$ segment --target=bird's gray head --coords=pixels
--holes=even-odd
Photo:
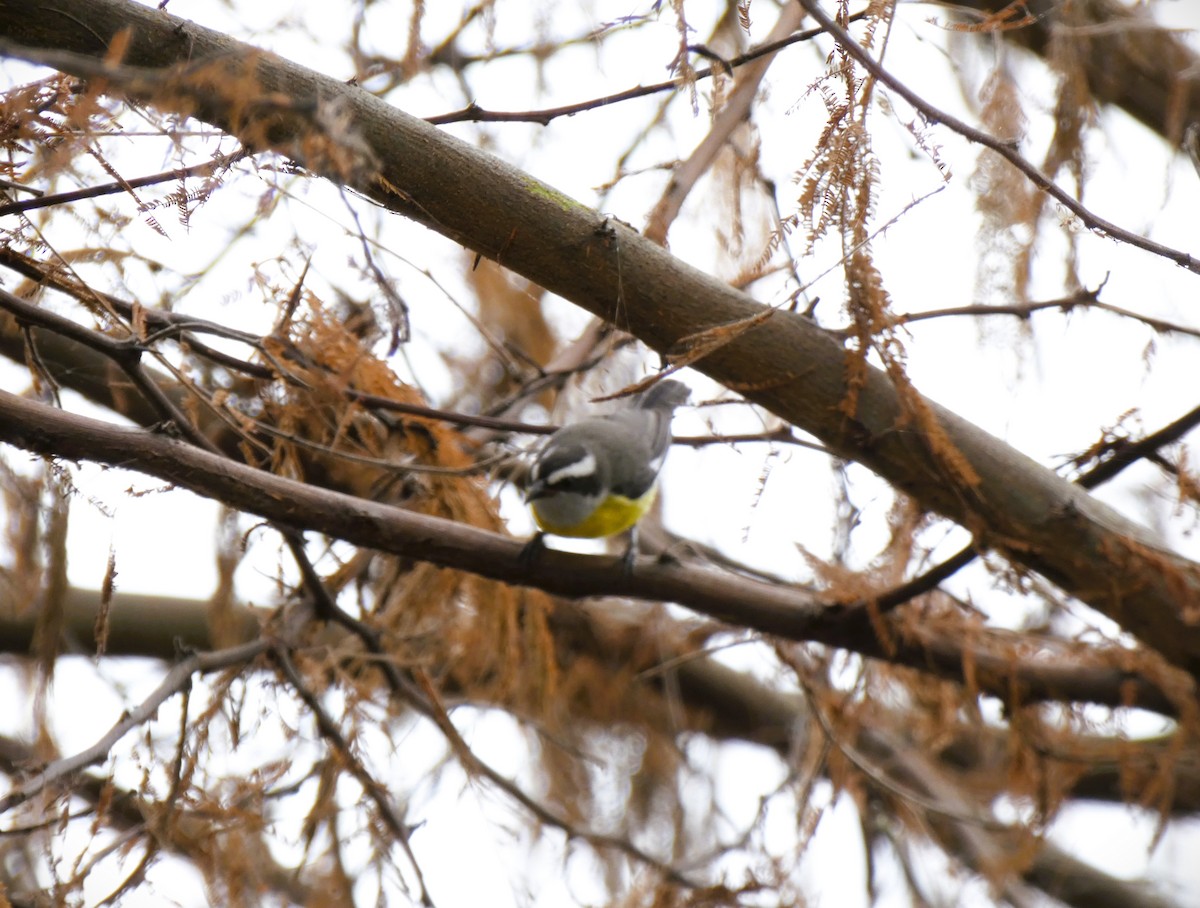
[[[608,483],[608,461],[602,458],[598,458],[590,445],[578,443],[564,443],[560,441],[549,445],[531,467],[525,497],[527,502],[552,494],[566,493],[591,498],[599,498],[606,492]]]

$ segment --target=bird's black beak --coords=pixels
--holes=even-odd
[[[542,496],[546,490],[546,483],[542,480],[538,480],[525,487],[524,493],[524,501],[526,504]]]

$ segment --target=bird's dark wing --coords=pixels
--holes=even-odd
[[[638,499],[652,487],[662,466],[671,441],[671,412],[667,410],[648,410],[637,409],[620,411],[604,418],[609,421],[620,423],[624,431],[620,434],[628,441],[625,450],[611,453],[613,462],[622,462],[624,468],[613,471],[620,479],[614,478],[611,488],[613,492],[631,499]]]

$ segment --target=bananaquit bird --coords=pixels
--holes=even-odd
[[[670,425],[674,409],[688,401],[689,389],[679,381],[663,380],[644,392],[632,405],[611,414],[591,417],[563,427],[553,434],[537,456],[529,471],[525,497],[540,531],[525,549],[528,557],[540,550],[543,534],[584,538],[607,537],[633,528],[652,505],[657,491],[656,480],[671,442]],[[631,564],[636,539],[632,539],[626,554],[626,565]]]

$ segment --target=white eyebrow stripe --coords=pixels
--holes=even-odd
[[[572,478],[577,478],[594,475],[596,471],[596,458],[590,453],[581,459],[560,468],[546,477],[545,483],[551,486],[555,485],[565,479]]]

